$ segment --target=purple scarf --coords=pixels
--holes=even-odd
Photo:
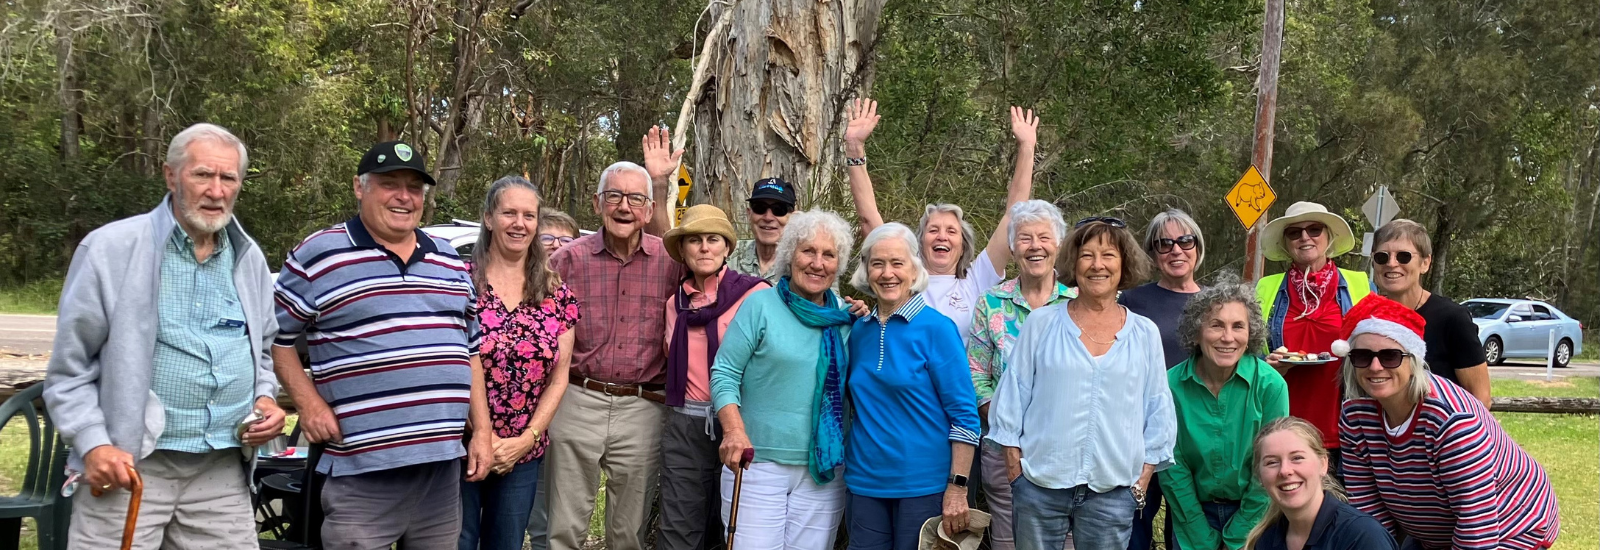
[[[766,281],[761,278],[743,274],[724,267],[717,289],[717,301],[704,308],[692,308],[689,295],[684,291],[682,281],[677,287],[674,300],[677,316],[669,346],[670,352],[667,363],[666,376],[666,405],[674,407],[684,406],[688,369],[688,328],[693,327],[706,327],[707,349],[707,366],[713,365],[719,346],[719,331],[710,326],[754,287]],[[684,281],[690,280],[692,273]]]

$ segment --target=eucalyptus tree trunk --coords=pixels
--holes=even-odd
[[[691,164],[695,181],[690,202],[716,204],[732,214],[737,223],[744,226],[743,205],[753,182],[763,177],[779,176],[795,184],[802,208],[827,195],[842,171],[842,135],[847,101],[870,88],[874,50],[885,0],[735,0],[731,2],[713,2],[706,19],[714,22],[696,64],[695,77],[680,117],[679,133],[692,113],[694,141]]]

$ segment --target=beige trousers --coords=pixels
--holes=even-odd
[[[246,476],[246,466],[238,449],[226,449],[203,454],[157,451],[136,464],[144,485],[143,496],[132,548],[139,550],[169,549],[176,550],[205,550],[225,548],[256,548],[257,535]],[[73,496],[73,508],[69,537],[69,549],[114,549],[120,547],[131,492],[121,489],[108,492],[101,497],[93,497],[86,479]]]
[[[549,430],[551,441],[545,458],[548,469],[549,550],[580,550],[586,537],[602,473],[606,479],[605,537],[607,550],[642,550],[647,519],[658,490],[661,429],[666,407],[639,397],[616,397],[570,385],[553,419]]]

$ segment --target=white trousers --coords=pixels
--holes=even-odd
[[[811,478],[805,466],[793,466],[770,463],[754,463],[743,473],[735,540],[738,550],[827,550],[832,549],[847,499],[847,492],[841,475],[826,485],[818,485]],[[721,483],[722,502],[721,513],[725,525],[731,525],[729,520],[734,488],[734,474],[724,466]]]

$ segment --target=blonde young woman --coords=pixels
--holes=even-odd
[[[1263,426],[1254,441],[1255,476],[1270,498],[1270,503],[1262,519],[1250,533],[1244,546],[1245,550],[1396,550],[1395,541],[1379,522],[1346,503],[1337,483],[1329,473],[1329,454],[1322,444],[1321,432],[1306,420],[1290,416],[1275,420]]]

